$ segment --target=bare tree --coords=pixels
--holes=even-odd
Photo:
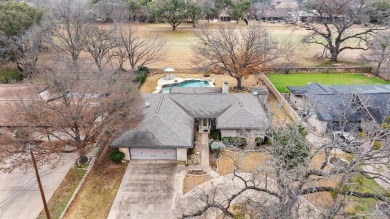
[[[137,66],[144,66],[153,63],[162,59],[163,57],[164,48],[166,41],[162,34],[150,34],[146,35],[141,33],[135,25],[130,25],[126,26],[122,25],[118,25],[116,29],[116,35],[118,46],[123,48],[127,57],[130,67],[133,72]]]
[[[30,144],[36,145],[34,152],[39,156],[47,154],[60,154],[65,148],[68,145],[72,147],[81,155],[87,153],[97,140],[106,137],[107,133],[111,134],[119,129],[136,123],[141,116],[137,114],[139,110],[137,86],[130,82],[129,75],[115,74],[109,71],[105,71],[93,72],[89,70],[81,70],[81,66],[62,70],[44,72],[38,80],[41,84],[37,84],[29,96],[25,97],[21,97],[11,106],[13,110],[13,114],[18,116],[20,120],[32,130],[31,134],[33,141],[29,141]],[[21,147],[16,144],[14,148],[7,148],[8,152],[23,151]],[[23,162],[8,163],[7,167],[12,169],[12,167],[23,165]],[[0,155],[6,157],[6,153],[4,153]]]
[[[369,212],[355,212],[351,213],[346,211],[347,207],[355,200],[371,198],[379,202],[390,204],[390,200],[385,189],[378,191],[365,184],[364,180],[381,180],[385,183],[390,183],[390,175],[384,169],[388,169],[388,164],[390,141],[389,127],[362,117],[361,122],[344,122],[341,128],[342,131],[348,127],[355,131],[359,126],[365,130],[354,132],[359,138],[361,145],[356,146],[355,150],[347,155],[336,150],[344,147],[342,141],[336,138],[324,138],[320,141],[311,143],[306,140],[307,128],[297,124],[285,126],[287,121],[281,120],[271,128],[266,135],[271,144],[262,148],[262,155],[269,158],[263,165],[258,167],[258,173],[243,173],[239,168],[239,162],[230,180],[208,186],[201,186],[185,199],[179,201],[188,201],[194,204],[196,208],[181,206],[179,218],[188,218],[207,214],[211,210],[228,217],[233,218],[238,215],[242,216],[268,218],[267,214],[272,218],[331,218],[340,217],[344,218],[357,217],[381,217],[381,213],[373,209]],[[310,195],[320,194],[325,193],[329,195],[330,201],[329,205],[319,206],[315,210],[307,208],[308,204],[304,204],[306,198]],[[354,101],[344,102],[351,107],[359,108]],[[327,181],[335,182],[332,186]],[[387,216],[385,211],[382,217]],[[364,101],[363,97],[358,101]],[[315,136],[315,132],[310,134]]]
[[[340,54],[341,53],[346,50],[367,50],[366,43],[374,33],[387,29],[386,26],[379,24],[368,24],[363,28],[358,28],[357,23],[366,23],[370,21],[370,13],[375,13],[376,10],[375,1],[349,0],[335,0],[331,1],[323,0],[315,0],[311,1],[306,1],[303,5],[306,11],[312,15],[312,19],[304,26],[310,33],[303,38],[302,42],[309,44],[317,44],[323,46],[326,51],[330,53],[332,62],[337,62]]]
[[[262,71],[275,60],[281,57],[288,52],[288,46],[283,45],[272,39],[268,31],[262,26],[257,24],[253,25],[249,25],[248,29],[241,30],[237,30],[235,26],[230,24],[228,25],[221,25],[215,30],[205,25],[195,32],[198,42],[193,47],[197,64],[201,64],[207,67],[213,66],[217,66],[221,68],[231,76],[237,80],[237,89],[243,89],[242,84],[243,78],[250,74],[254,74]]]
[[[378,76],[382,71],[386,72],[387,71],[390,64],[390,32],[386,31],[386,32],[379,33],[374,36],[368,43],[367,45],[368,49],[367,53],[362,54],[362,59],[365,61],[372,62],[370,63],[375,63],[376,67],[375,66],[374,74]]]
[[[64,57],[62,56],[70,56],[71,59],[74,65],[78,65],[79,58],[81,53],[85,48],[86,44],[86,39],[85,30],[87,25],[86,14],[87,5],[80,2],[66,1],[60,2],[56,10],[56,15],[59,22],[58,23],[56,31],[54,31],[54,37],[53,44],[55,51],[54,55],[59,56],[61,61]]]
[[[112,51],[116,46],[116,43],[113,35],[110,34],[110,30],[103,29],[97,25],[89,24],[87,31],[84,32],[86,40],[85,51],[90,54],[99,70],[100,72],[105,65],[113,58]]]

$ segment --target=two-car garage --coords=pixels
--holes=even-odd
[[[177,158],[177,151],[175,148],[171,149],[160,149],[142,148],[129,148],[130,152],[130,159],[133,160],[176,160]]]

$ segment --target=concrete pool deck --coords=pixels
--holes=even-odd
[[[164,86],[169,85],[178,84],[182,83],[186,81],[205,81],[209,82],[209,87],[215,87],[214,83],[215,81],[215,79],[209,78],[181,78],[170,75],[171,76],[168,80],[167,77],[163,77],[158,80],[157,85],[155,91],[152,92],[155,93],[161,93]]]

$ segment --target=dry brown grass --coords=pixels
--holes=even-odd
[[[209,175],[202,175],[198,176],[194,175],[186,175],[183,181],[183,194],[185,194],[197,186],[207,181],[212,179],[213,177]]]
[[[259,168],[265,165],[267,165],[266,163],[269,159],[270,158],[268,154],[263,152],[249,152],[245,153],[243,152],[223,151],[222,153],[222,157],[218,162],[218,174],[223,175],[232,174],[235,168],[235,164],[244,172],[255,173],[259,172]]]
[[[88,218],[100,219],[107,218],[118,189],[121,182],[127,166],[127,164],[115,164],[110,161],[107,156],[103,156],[101,162],[96,163],[95,167],[87,178],[78,194],[72,203],[65,215],[64,219],[71,219],[75,218],[80,219],[90,219]]]

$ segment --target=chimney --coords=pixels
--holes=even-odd
[[[228,82],[225,81],[222,86],[222,93],[226,93],[224,94],[229,93],[229,91]]]

